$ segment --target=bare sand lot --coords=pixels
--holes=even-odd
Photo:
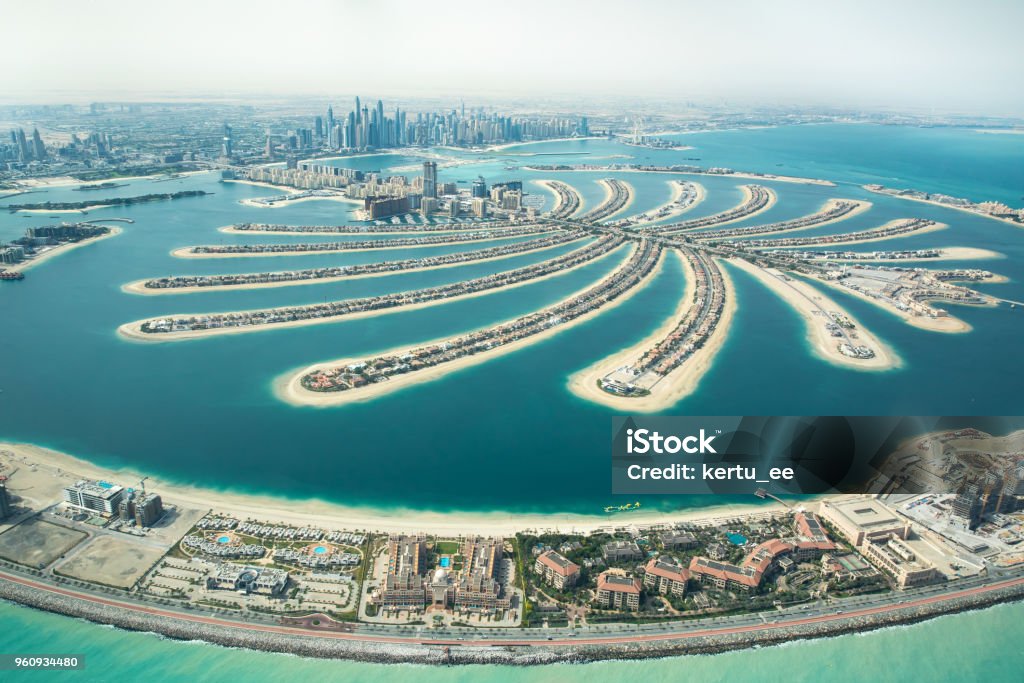
[[[95,538],[85,545],[72,557],[55,568],[56,573],[82,580],[125,589],[131,588],[166,553],[163,548],[148,546],[131,537],[119,538],[115,536],[105,535]]]
[[[31,567],[42,567],[50,564],[69,551],[87,537],[85,533],[37,519],[29,519],[0,535],[0,558]]]

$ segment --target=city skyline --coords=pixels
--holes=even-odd
[[[136,8],[118,0],[109,0],[85,8],[50,1],[12,4],[7,13],[22,28],[10,36],[5,49],[19,66],[0,75],[0,86],[9,102],[52,100],[59,93],[107,94],[116,98],[191,93],[201,96],[249,96],[260,93],[336,96],[369,89],[386,98],[401,94],[458,97],[472,92],[476,100],[527,93],[539,96],[628,96],[704,102],[724,100],[782,105],[827,105],[869,108],[901,107],[1019,115],[1024,111],[1024,95],[1008,87],[1024,54],[1014,32],[1024,15],[1020,5],[994,0],[970,5],[942,3],[824,7],[796,0],[768,8],[744,1],[722,8],[648,1],[633,10],[632,20],[610,20],[616,7],[605,3],[543,5],[527,1],[495,22],[482,13],[460,20],[455,42],[442,15],[418,12],[415,5],[399,0],[382,4],[303,2],[291,5],[286,18],[274,3],[226,4]],[[299,31],[281,34],[290,17]]]

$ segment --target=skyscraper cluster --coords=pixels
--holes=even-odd
[[[47,151],[37,128],[33,130],[31,138],[27,137],[23,129],[10,130],[10,144],[1,158],[8,158],[22,163],[35,160],[40,161],[47,159]]]
[[[382,100],[378,100],[372,108],[365,105],[356,96],[354,109],[342,118],[335,118],[333,107],[328,107],[326,117],[316,116],[312,130],[330,149],[348,149],[355,150],[396,147],[406,145],[452,145],[456,146],[513,142],[561,137],[582,136],[589,134],[586,118],[558,117],[516,117],[485,113],[481,111],[467,113],[465,107],[445,113],[418,113],[413,116],[396,107],[392,116],[386,115]]]

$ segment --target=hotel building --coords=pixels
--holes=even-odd
[[[680,566],[673,557],[664,556],[660,558],[652,558],[645,567],[643,584],[646,589],[663,595],[670,594],[685,598],[690,573],[688,569]]]
[[[64,489],[64,502],[73,507],[94,512],[104,516],[112,516],[118,512],[120,502],[127,492],[123,487],[103,482],[93,482],[82,480]]]
[[[540,554],[535,563],[534,570],[544,581],[560,591],[571,587],[575,585],[579,577],[580,567],[559,553],[553,550],[548,550]]]
[[[639,609],[641,586],[640,580],[624,573],[613,570],[606,570],[597,577],[597,589],[595,604],[606,609],[613,609],[635,611]]]

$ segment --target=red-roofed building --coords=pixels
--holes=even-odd
[[[685,596],[690,573],[687,568],[679,566],[673,558],[664,557],[662,558],[653,558],[646,564],[643,583],[646,588],[664,595],[670,593],[681,597]]]
[[[595,601],[599,606],[609,609],[616,609],[634,611],[639,610],[639,601],[641,589],[641,583],[638,579],[623,573],[608,570],[599,574],[597,581],[597,593]]]
[[[759,586],[762,574],[749,567],[738,567],[699,556],[692,558],[689,567],[690,575],[702,583],[708,583],[720,589],[733,588],[747,591]]]
[[[541,576],[543,580],[559,590],[572,587],[579,577],[580,567],[554,550],[549,550],[538,556],[534,568],[536,573]]]

